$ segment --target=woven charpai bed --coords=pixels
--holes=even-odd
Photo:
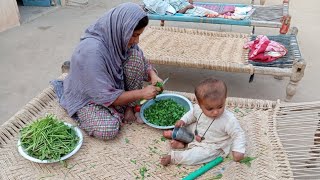
[[[240,33],[224,32],[220,32],[172,27],[158,27],[152,26],[147,28],[141,37],[139,45],[143,50],[146,57],[150,62],[155,64],[176,66],[192,68],[199,68],[230,72],[247,73],[251,75],[256,74],[270,75],[278,77],[289,77],[290,80],[286,90],[286,100],[289,101],[295,93],[298,82],[303,78],[306,62],[302,59],[298,43],[296,37],[297,29],[294,27],[295,33],[284,35],[268,36],[269,39],[276,41],[282,44],[288,49],[288,53],[284,56],[270,63],[259,63],[248,60],[248,56],[249,50],[243,49],[244,44],[249,40],[255,39],[255,35],[251,35]]]
[[[219,24],[234,25],[245,26],[262,27],[281,28],[283,24],[290,26],[290,21],[283,21],[284,18],[289,16],[289,0],[284,0],[282,5],[254,5],[253,0],[251,4],[254,10],[252,14],[250,14],[247,18],[240,20],[229,19],[221,18],[194,17],[183,14],[169,15],[162,15],[150,13],[148,11],[148,17],[152,20],[161,20],[161,25],[163,26],[165,21],[174,21],[187,22],[204,23]],[[224,8],[232,6],[237,7],[244,7],[249,5],[247,4],[235,4],[225,3],[203,2],[194,2],[195,6],[205,7],[205,8],[213,10],[221,14],[221,13],[225,12]],[[264,4],[264,0],[259,3]],[[282,33],[287,33],[287,30]]]
[[[162,141],[161,130],[155,129],[143,124],[137,124],[125,125],[116,139],[109,141],[95,139],[84,134],[84,140],[81,149],[73,156],[67,160],[66,167],[59,163],[49,164],[40,164],[29,161],[20,156],[17,150],[17,141],[20,129],[47,113],[54,113],[62,120],[76,125],[73,120],[68,117],[65,111],[59,105],[52,87],[48,87],[0,127],[0,179],[98,179],[149,179],[180,179],[201,166],[180,166],[172,165],[165,168],[158,164],[160,156],[169,152],[168,141]],[[227,108],[235,113],[246,134],[247,140],[247,156],[256,157],[252,162],[251,168],[244,164],[237,163],[226,160],[221,164],[204,174],[198,179],[210,179],[216,176],[224,168],[221,179],[287,179],[311,177],[319,177],[318,167],[310,167],[319,164],[318,159],[310,158],[310,155],[318,155],[319,147],[313,145],[314,132],[318,127],[320,103],[290,104],[284,104],[272,101],[235,98],[227,98]],[[193,94],[174,92],[184,95],[195,103]],[[300,127],[307,128],[309,133],[304,131],[300,132]],[[296,128],[297,130],[287,132],[288,128]],[[313,151],[309,153],[311,145]],[[304,122],[299,125],[299,121]]]

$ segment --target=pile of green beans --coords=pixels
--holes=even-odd
[[[60,121],[53,115],[48,115],[45,117],[37,120],[31,124],[21,129],[20,134],[20,139],[21,145],[24,150],[28,155],[41,160],[48,160],[50,161],[59,160],[65,155],[69,153],[74,150],[77,145],[79,141],[79,137],[77,135],[75,130],[66,125],[61,121]]]

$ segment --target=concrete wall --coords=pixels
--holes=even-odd
[[[16,0],[0,0],[0,32],[1,32],[10,28],[21,25],[20,24],[19,19],[19,12]]]

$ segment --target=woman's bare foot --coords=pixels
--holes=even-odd
[[[171,140],[170,144],[171,146],[171,148],[176,149],[181,149],[185,148],[185,144],[176,140]]]
[[[122,120],[126,123],[129,123],[135,121],[136,119],[134,112],[132,107],[127,107],[125,111],[124,118],[124,120]]]
[[[144,124],[144,121],[140,118],[140,114],[141,113],[137,112],[135,113],[136,121],[136,122],[140,124]]]
[[[160,163],[164,166],[168,166],[166,165],[170,164],[171,160],[171,155],[167,155],[163,156],[160,160]]]
[[[172,139],[172,130],[165,130],[167,131],[163,131],[163,136],[168,139]]]

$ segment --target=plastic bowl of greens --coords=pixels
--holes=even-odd
[[[62,161],[70,157],[76,153],[80,148],[82,144],[83,140],[83,136],[81,130],[77,127],[65,122],[58,120],[55,116],[51,115],[47,115],[46,117],[36,120],[36,121],[20,130],[20,135],[18,141],[18,152],[25,158],[31,161],[39,163],[52,163]]]
[[[146,103],[145,102],[142,106],[140,112],[140,116],[143,121],[148,125],[155,128],[160,129],[169,129],[174,128],[174,125],[177,120],[180,120],[183,115],[187,112],[194,109],[193,108],[192,103],[185,97],[180,95],[168,93],[169,94],[164,94],[157,95],[155,99],[148,100]]]

